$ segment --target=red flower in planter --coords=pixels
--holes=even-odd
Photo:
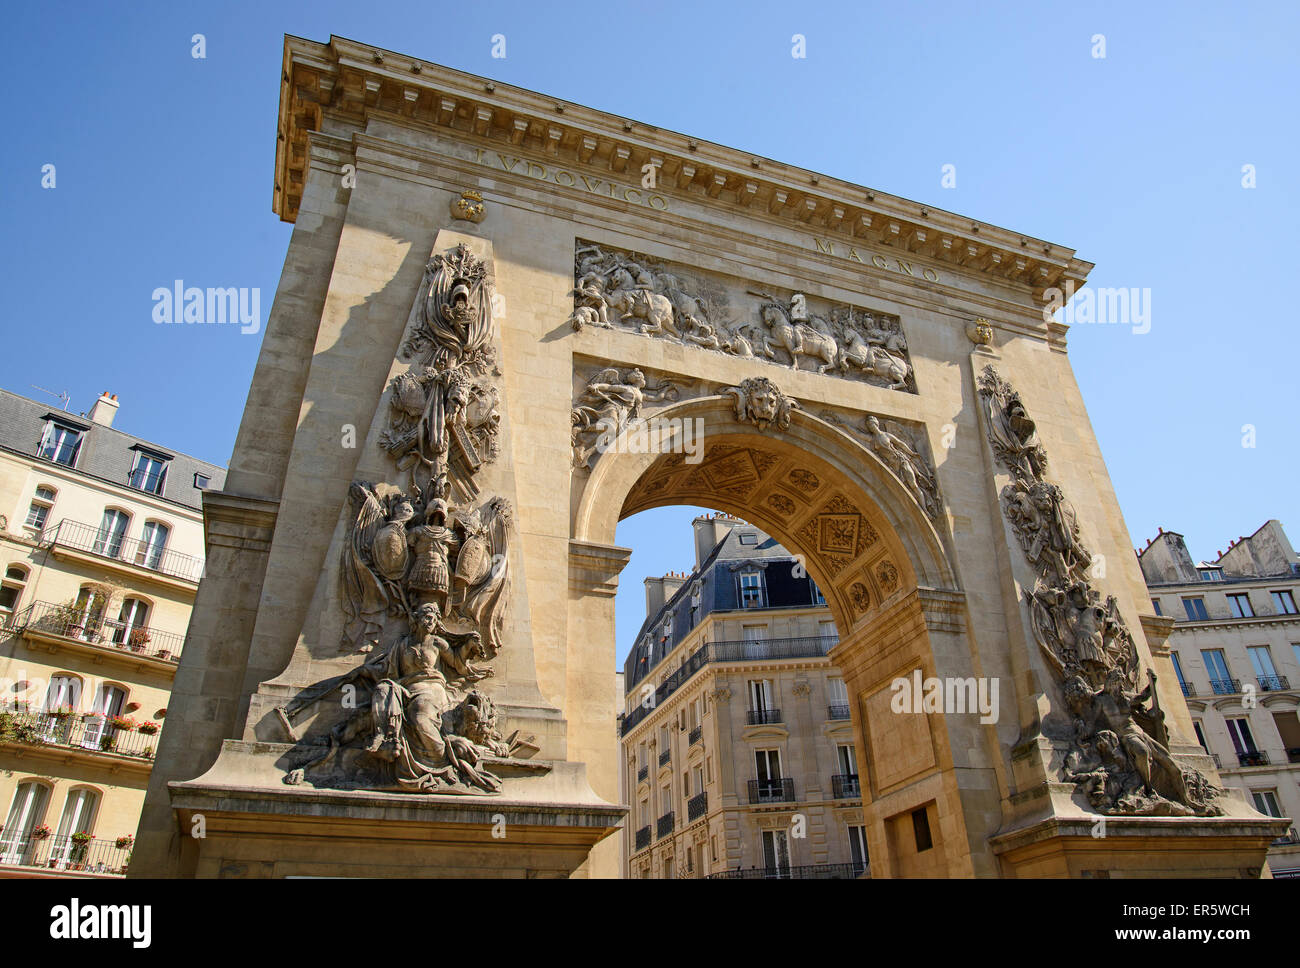
[[[32,828],[30,832],[30,837],[35,840],[43,840],[47,838],[51,835],[51,828],[47,825],[42,824]]]

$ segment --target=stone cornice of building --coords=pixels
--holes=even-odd
[[[1244,585],[1283,585],[1300,586],[1300,575],[1285,572],[1276,575],[1256,576],[1225,576],[1217,580],[1201,580],[1181,582],[1146,583],[1149,592],[1158,594],[1179,593],[1198,593],[1217,588],[1239,588]]]
[[[1218,628],[1248,627],[1277,624],[1300,625],[1300,614],[1256,615],[1248,618],[1224,617],[1215,617],[1204,620],[1195,620],[1177,619],[1173,630],[1170,634],[1171,638],[1182,631],[1200,630]]]
[[[67,483],[77,484],[106,491],[121,503],[136,502],[159,512],[172,514],[198,524],[202,516],[201,511],[185,504],[114,481],[91,474],[81,469],[41,458],[0,444],[0,452],[23,459],[31,468],[49,476],[58,478]]]
[[[643,165],[654,164],[663,189],[825,235],[843,245],[878,245],[1024,286],[1036,294],[1069,281],[1081,287],[1093,265],[1077,258],[1071,249],[858,185],[533,92],[336,36],[326,44],[286,35],[284,49],[272,209],[285,221],[295,221],[305,183],[308,133],[318,130],[325,110],[361,123],[371,111],[388,111],[411,122],[470,136],[509,150],[528,149],[577,167],[621,175],[639,184]]]

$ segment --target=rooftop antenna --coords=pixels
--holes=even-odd
[[[30,385],[35,389],[55,397],[62,402],[62,409],[66,412],[70,402],[70,396],[68,392],[56,393],[45,388],[35,385]]]

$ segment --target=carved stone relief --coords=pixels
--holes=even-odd
[[[644,373],[636,367],[622,372],[616,367],[606,367],[594,374],[576,400],[572,413],[572,441],[574,466],[580,468],[589,467],[595,454],[611,445],[618,435],[639,419],[646,403],[677,399],[680,391],[673,381],[665,381],[650,387]]]
[[[788,429],[793,411],[799,408],[798,402],[786,396],[772,381],[765,377],[746,378],[739,386],[723,387],[722,394],[733,396],[737,421],[754,424],[759,430],[766,430],[775,424],[781,430]]]
[[[1211,816],[1224,812],[1212,802],[1221,792],[1201,772],[1180,763],[1168,750],[1169,739],[1155,689],[1155,672],[1146,669],[1147,684],[1140,689],[1139,655],[1113,595],[1103,601],[1089,574],[1092,557],[1082,543],[1077,517],[1060,487],[1045,480],[1047,456],[1018,393],[989,365],[980,376],[978,387],[987,418],[988,439],[999,462],[1012,474],[1001,494],[1002,509],[1037,577],[1027,600],[1033,634],[1055,676],[1071,718],[1069,749],[1061,769],[1062,780],[1073,782],[1096,811],[1112,815]]]
[[[867,446],[904,486],[924,513],[934,521],[940,517],[942,508],[934,466],[929,457],[929,448],[922,429],[910,427],[898,421],[867,414],[859,424],[853,424],[834,412],[823,409],[818,416],[841,428]]]
[[[392,481],[354,481],[349,488],[348,526],[339,564],[339,595],[344,618],[343,651],[361,657],[351,670],[306,689],[276,711],[280,724],[300,748],[285,783],[423,793],[491,794],[500,791],[501,779],[491,768],[525,759],[538,751],[531,735],[503,738],[496,704],[475,685],[495,674],[490,663],[507,647],[503,633],[511,596],[510,551],[514,513],[505,497],[480,498],[475,476],[496,457],[499,419],[495,335],[487,267],[463,245],[430,261],[399,357],[412,365],[389,383],[388,419],[378,441],[394,467]],[[297,721],[346,696],[344,717],[326,731],[300,735]]]
[[[568,321],[575,330],[594,327],[623,330],[746,358],[757,358],[800,369],[802,361],[822,373],[913,393],[917,392],[907,342],[897,317],[848,305],[836,305],[796,291],[784,297],[699,275],[688,268],[579,239],[575,247],[574,308]]]

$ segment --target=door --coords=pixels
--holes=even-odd
[[[108,749],[116,730],[108,723],[109,718],[120,715],[125,705],[126,693],[122,688],[105,684],[100,686],[91,710],[91,714],[86,720],[81,746],[92,749]]]
[[[136,564],[152,569],[159,569],[169,533],[168,527],[160,523],[150,521],[144,525],[141,542],[136,555]]]
[[[51,677],[42,708],[42,737],[46,742],[63,743],[67,741],[71,726],[72,716],[78,709],[80,705],[81,680],[74,676],[58,674]],[[69,715],[55,715],[65,711]]]
[[[0,838],[0,864],[11,865],[31,865],[39,842],[30,839],[32,829],[43,822],[49,795],[49,788],[34,781],[25,781],[18,786]]]
[[[114,628],[112,640],[115,645],[132,646],[138,644],[143,650],[144,641],[143,637],[147,629],[148,611],[149,607],[146,602],[132,598],[127,598],[123,602],[120,610],[116,627]],[[132,640],[132,633],[140,629],[140,634],[135,637],[136,641]]]
[[[779,798],[782,794],[783,788],[779,750],[770,749],[768,750],[756,750],[755,755],[758,793],[760,799]]]
[[[49,855],[54,867],[61,870],[71,867],[75,869],[84,869],[89,845],[80,845],[72,838],[75,833],[92,833],[100,795],[95,791],[83,788],[71,791],[68,795]]]
[[[790,859],[787,834],[784,830],[763,831],[764,864],[768,877],[777,878],[790,878]]]
[[[101,520],[101,524],[92,548],[93,553],[115,558],[120,556],[125,535],[129,521],[128,516],[123,512],[113,509],[106,509]]]

